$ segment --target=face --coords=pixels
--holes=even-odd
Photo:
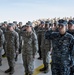
[[[8,30],[13,31],[14,30],[13,26],[9,26],[8,29]]]
[[[68,30],[74,30],[74,25],[70,24],[68,24]]]
[[[45,28],[48,29],[49,28],[49,24],[45,24]]]
[[[19,23],[19,27],[23,26],[22,25],[22,23]]]
[[[3,24],[2,27],[7,27],[7,24]]]
[[[26,26],[26,30],[27,32],[31,32],[32,30],[31,26]]]
[[[67,30],[67,26],[59,25],[58,29],[59,29],[60,34],[65,34],[66,30]]]
[[[56,30],[57,28],[56,24],[53,24],[52,26],[52,30]]]
[[[41,28],[45,28],[45,24],[41,24],[41,26],[40,24]]]

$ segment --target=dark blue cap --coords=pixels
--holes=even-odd
[[[58,22],[58,25],[61,25],[66,26],[67,25],[67,21],[62,19],[61,18]]]
[[[70,20],[69,19],[68,24],[74,25],[74,20]]]
[[[14,23],[8,23],[8,25],[9,27],[14,26]]]

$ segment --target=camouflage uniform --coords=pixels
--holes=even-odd
[[[4,39],[3,48],[5,53],[2,55],[4,57],[6,54],[5,45],[5,41]],[[1,27],[2,30],[5,37],[5,33],[7,30],[7,28],[3,27]]]
[[[0,65],[2,65],[1,60],[2,62],[2,52],[4,40],[4,35],[2,30],[0,28]]]
[[[19,55],[21,53],[22,45],[22,38],[20,34],[21,29],[20,31],[20,29],[16,27],[15,30],[19,35]]]
[[[52,54],[52,63],[51,67],[52,71],[52,75],[70,75],[70,67],[72,64],[71,60],[72,61],[74,60],[72,59],[73,53],[73,49],[74,39],[72,35],[66,32],[64,35],[62,35],[58,32],[47,31],[45,35],[45,38],[49,40],[50,38],[52,41],[52,47],[53,45]]]
[[[13,31],[11,31],[7,30],[5,34],[5,46],[7,58],[9,67],[14,67],[15,59],[16,52],[18,51],[19,47],[19,37],[17,32]]]
[[[48,30],[44,30],[43,32],[42,30],[42,37],[41,46],[41,50],[43,61],[45,71],[46,69],[47,71],[49,67],[48,63],[49,64],[50,57],[48,56],[50,55],[49,52],[51,48],[51,40],[47,41],[49,40],[45,39],[45,32]]]
[[[42,58],[41,53],[41,43],[42,39],[41,41],[42,37],[41,34],[42,36],[42,32],[44,29],[43,28],[39,28],[37,32],[38,42],[38,44],[39,50],[38,50],[40,58]]]
[[[33,32],[21,31],[22,40],[22,44],[23,46],[22,47],[23,51],[22,52],[23,64],[25,69],[25,73],[28,73],[32,75],[34,70],[34,61],[35,55],[38,49],[38,43],[36,34]]]

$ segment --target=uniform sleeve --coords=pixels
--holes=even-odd
[[[49,40],[45,39],[44,34],[43,32],[43,34],[41,44],[41,49],[43,50],[44,49],[48,51],[50,51],[51,47],[51,40]]]
[[[1,47],[3,47],[3,44],[5,40],[3,32],[2,31],[1,40]]]
[[[33,37],[33,55],[34,57],[37,52],[38,50],[38,43],[37,36],[34,32]]]
[[[70,43],[69,51],[70,51],[71,63],[69,64],[74,65],[74,39],[72,39]]]
[[[18,33],[16,33],[15,38],[15,48],[17,52],[19,49],[19,37]]]
[[[45,35],[45,39],[52,40],[58,37],[58,33],[56,32],[52,32],[54,31],[50,30],[46,32]]]

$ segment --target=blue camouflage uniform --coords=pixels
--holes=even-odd
[[[72,35],[66,32],[67,26],[67,21],[64,20],[62,19],[58,21],[59,28],[59,32],[52,32],[51,30],[46,32],[45,37],[46,39],[50,40],[51,38],[52,42],[52,47],[53,45],[52,54],[52,58],[51,56],[52,60],[51,68],[52,72],[52,75],[70,75],[70,68],[73,64],[73,55],[74,53],[73,49],[74,39]],[[61,33],[60,31],[61,28],[59,27],[64,27],[65,25],[65,30],[63,34],[62,35],[62,31]]]
[[[72,53],[73,47],[74,39],[72,35],[66,32],[64,35],[62,35],[58,32],[47,31],[45,35],[45,38],[49,40],[51,39],[52,41],[52,47],[53,45],[52,54],[52,58],[51,56],[52,60],[51,69],[52,71],[52,75],[70,75],[70,67],[72,64],[71,60],[72,61],[74,60],[72,58],[73,54],[72,56],[73,51]]]
[[[68,25],[72,25],[73,26],[74,25],[74,20],[70,20],[68,21]],[[73,63],[73,66],[71,67],[71,72],[70,75],[74,75],[74,69],[73,68],[74,68],[74,63]],[[74,29],[66,31],[72,35],[73,35],[74,38]],[[74,56],[73,56],[73,60],[74,60]],[[74,50],[74,47],[73,47],[73,50]],[[74,54],[73,54],[74,55]]]

